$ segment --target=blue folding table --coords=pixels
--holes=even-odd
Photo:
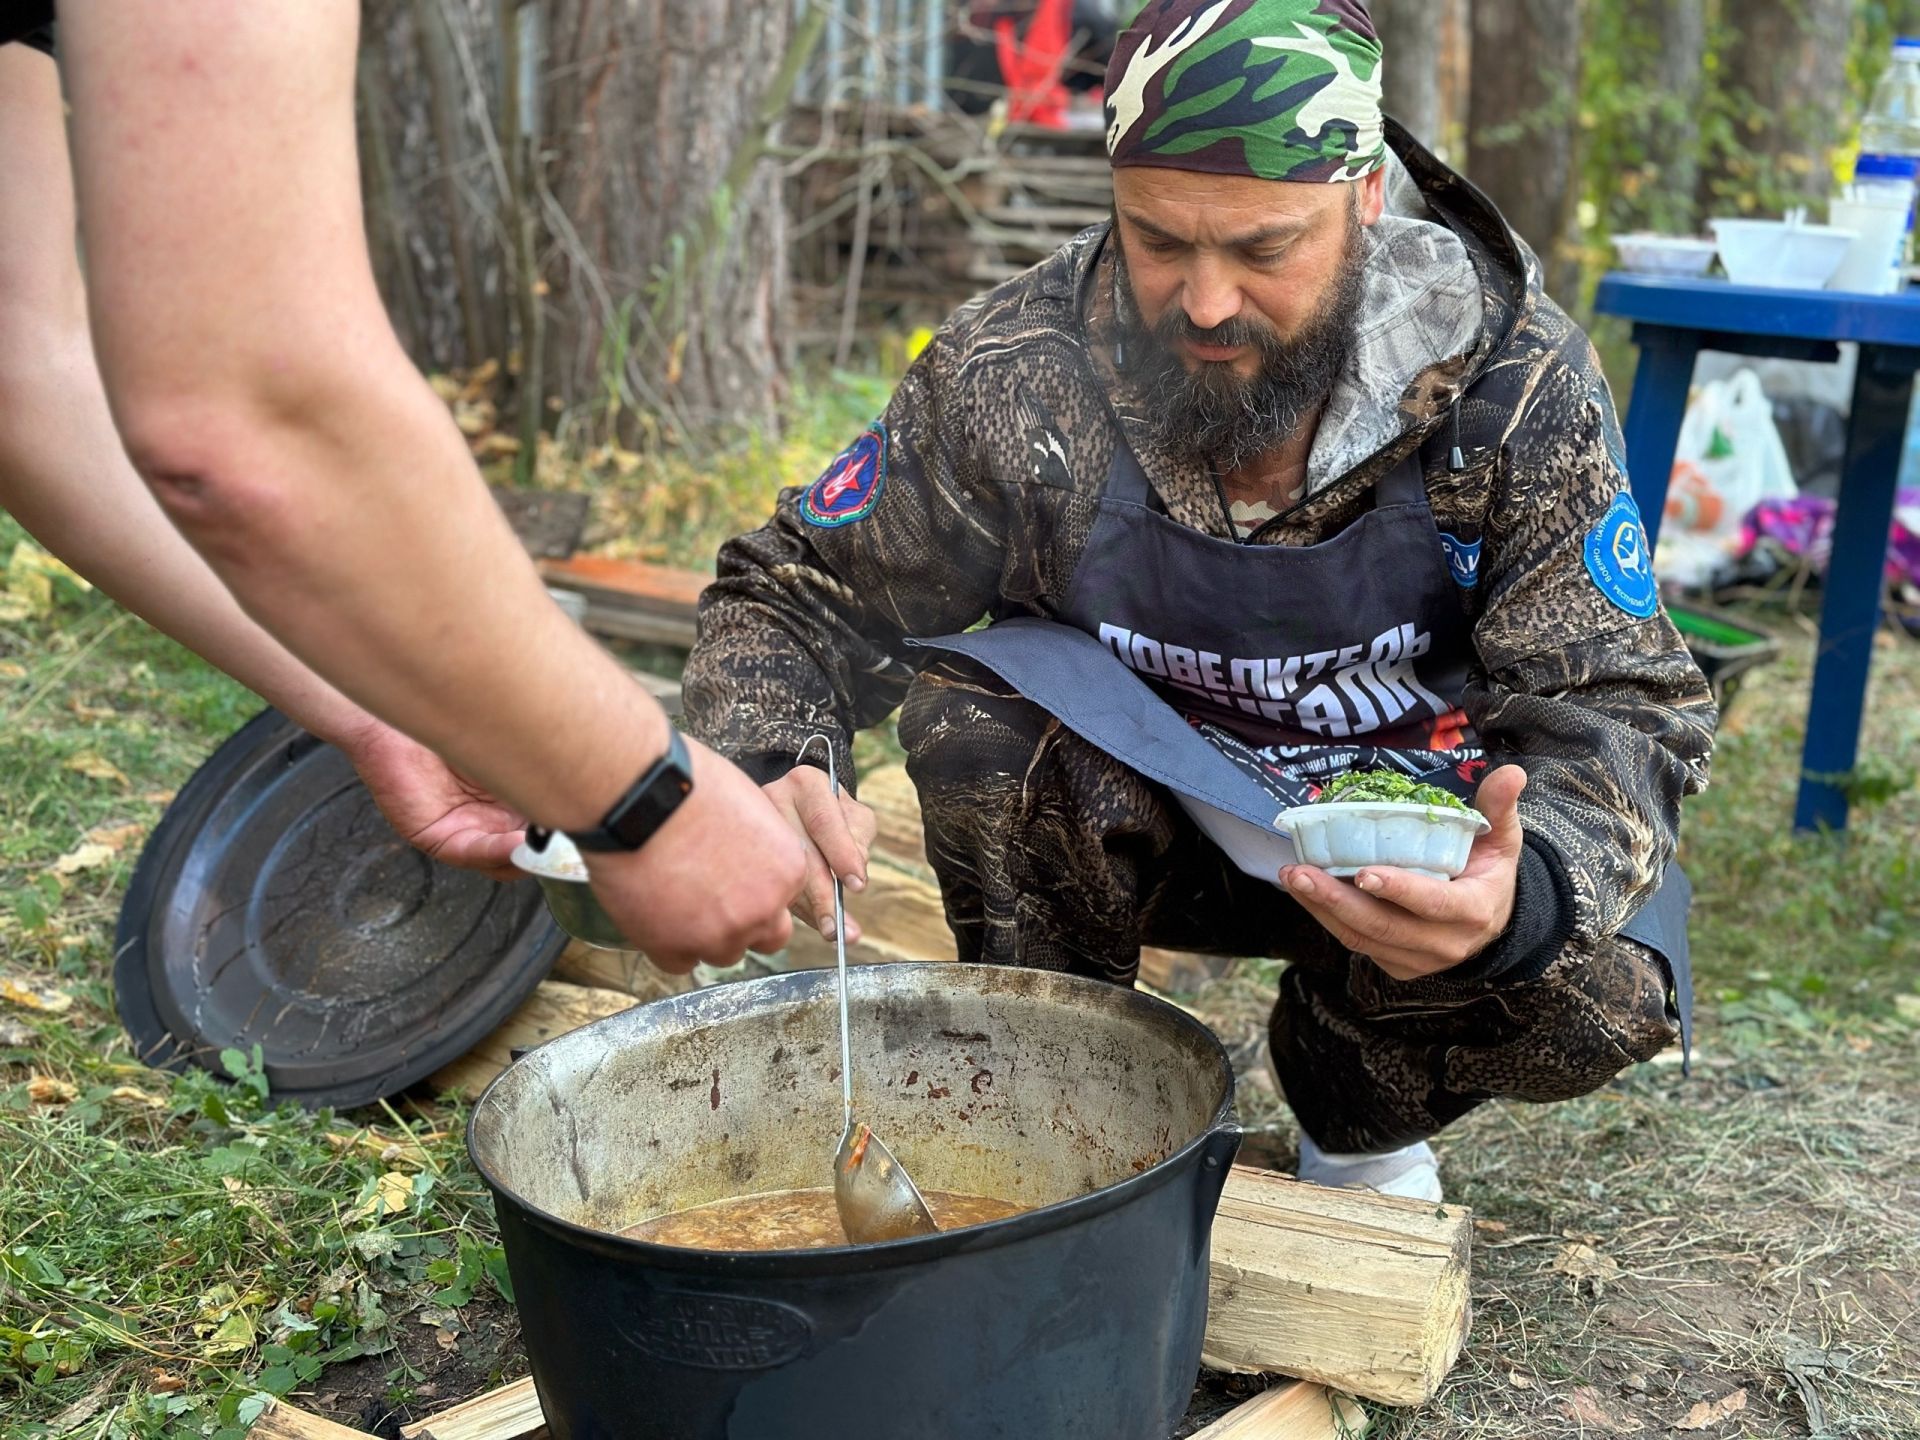
[[[1640,359],[1625,427],[1630,483],[1652,545],[1656,543],[1697,355],[1701,350],[1832,363],[1839,358],[1839,342],[1858,342],[1860,350],[1822,618],[1795,823],[1798,830],[1845,829],[1848,805],[1844,782],[1855,770],[1875,635],[1881,622],[1886,554],[1916,373],[1920,373],[1920,295],[1874,296],[1739,286],[1716,280],[1678,280],[1612,273],[1601,281],[1595,310],[1630,320]]]

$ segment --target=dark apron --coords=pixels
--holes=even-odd
[[[1251,873],[1277,883],[1277,866],[1263,874],[1246,858],[1272,846],[1280,813],[1311,800],[1325,781],[1353,769],[1388,768],[1470,795],[1487,762],[1460,704],[1473,655],[1471,630],[1430,506],[1417,453],[1377,484],[1373,509],[1333,539],[1308,547],[1237,544],[1193,529],[1152,508],[1150,483],[1131,448],[1120,438],[1091,535],[1055,620],[1019,616],[967,634],[909,642],[974,658],[1085,740],[1172,792],[1210,837]],[[1672,973],[1684,1046],[1690,1055],[1692,986],[1686,930],[1691,888],[1674,865],[1654,898],[1620,933],[1662,955]]]

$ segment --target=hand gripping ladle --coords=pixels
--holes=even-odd
[[[854,1245],[873,1244],[936,1232],[938,1228],[922,1196],[909,1174],[867,1123],[857,1123],[854,1116],[843,889],[839,875],[834,875],[834,909],[844,1118],[843,1131],[833,1163],[836,1208],[848,1241]],[[826,735],[809,738],[799,755],[801,761],[817,741],[826,746],[830,784],[836,803],[840,792],[833,746]]]

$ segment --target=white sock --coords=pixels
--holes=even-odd
[[[1326,1153],[1304,1132],[1301,1136],[1298,1179],[1330,1188],[1364,1188],[1383,1194],[1440,1203],[1444,1197],[1434,1151],[1423,1141],[1395,1150],[1373,1154],[1345,1155]]]

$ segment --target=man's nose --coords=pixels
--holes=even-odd
[[[1191,324],[1200,330],[1210,330],[1235,318],[1242,309],[1242,296],[1238,288],[1214,267],[1203,264],[1186,280],[1181,298],[1182,307]]]

